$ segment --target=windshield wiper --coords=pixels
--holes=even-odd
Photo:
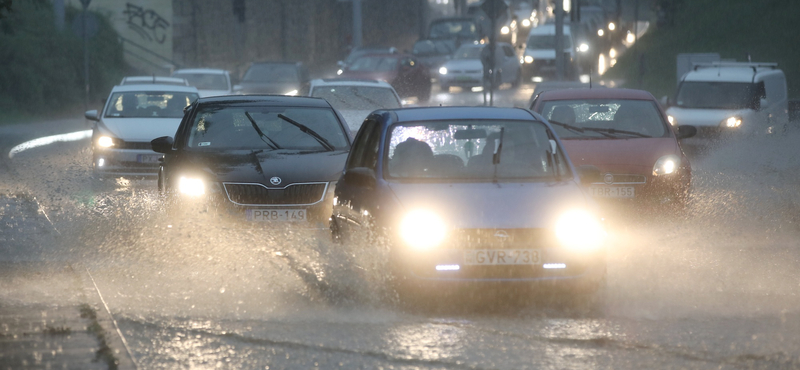
[[[272,150],[278,149],[282,148],[270,138],[266,135],[263,132],[258,126],[256,122],[249,113],[250,112],[245,111],[244,113],[249,120],[251,122],[252,126],[259,135],[260,139],[266,143]]]
[[[567,129],[574,132],[583,133],[585,132],[585,129],[583,128],[552,120],[549,120],[548,122]]]
[[[278,114],[277,116],[282,119],[291,124],[299,128],[302,132],[307,134],[315,139],[321,145],[328,151],[334,151],[335,147],[327,140],[315,131],[300,123],[282,114]]]
[[[652,136],[633,131],[624,130],[620,130],[612,128],[584,128],[584,130],[596,132],[603,134],[605,133],[612,134],[623,134],[636,136],[646,138],[651,138]]]
[[[498,147],[497,147],[496,151],[493,155],[492,161],[494,166],[493,181],[495,183],[497,183],[497,173],[498,169],[497,165],[500,163],[503,146],[504,136],[504,127],[501,127]]]

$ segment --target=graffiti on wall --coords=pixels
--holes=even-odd
[[[127,18],[127,25],[144,39],[150,41],[154,41],[162,45],[166,39],[170,23],[160,15],[154,9],[145,9],[144,7],[129,3],[126,3],[126,9],[122,12]]]

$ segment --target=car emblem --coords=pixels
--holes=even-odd
[[[613,184],[614,180],[614,178],[613,174],[609,173],[608,173],[604,175],[604,182],[609,185]]]
[[[498,230],[494,235],[495,237],[500,239],[503,241],[504,241],[508,240],[509,236],[507,232],[503,230]]]
[[[270,178],[270,183],[273,185],[279,185],[282,181],[283,180],[279,177],[275,176],[275,177]]]

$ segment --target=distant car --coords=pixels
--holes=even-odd
[[[311,81],[308,96],[322,98],[329,102],[345,119],[349,128],[353,133],[357,132],[366,117],[373,111],[381,109],[393,109],[401,107],[401,101],[397,93],[392,86],[383,81],[371,80],[340,79],[316,79]]]
[[[523,78],[526,79],[536,76],[552,75],[556,73],[556,42],[555,33],[556,29],[554,24],[544,24],[530,30],[522,58],[523,63],[522,67],[523,73]],[[563,51],[565,58],[565,76],[570,77],[576,74],[576,51],[570,26],[566,23],[563,28]]]
[[[122,79],[119,85],[148,84],[170,85],[181,86],[190,86],[187,80],[183,78],[172,77],[154,76],[129,76]]]
[[[407,54],[369,54],[357,58],[354,62],[344,69],[340,76],[344,78],[369,79],[386,81],[396,90],[400,97],[415,97],[420,101],[429,101],[431,93],[431,79],[428,69],[412,56]]]
[[[789,121],[786,77],[775,63],[714,62],[698,64],[681,78],[676,95],[667,111],[674,124],[696,126],[704,135],[713,137],[725,133],[748,132],[772,133],[784,127]]]
[[[596,167],[599,171],[590,188],[592,196],[609,202],[631,204],[645,210],[666,206],[683,207],[691,190],[691,166],[681,147],[680,140],[695,135],[696,129],[692,126],[683,126],[677,129],[668,122],[666,115],[654,97],[648,91],[604,88],[600,89],[576,89],[543,91],[533,102],[530,108],[547,119],[557,132],[574,163],[579,166],[587,165]]]
[[[449,60],[456,49],[449,43],[443,40],[419,40],[414,45],[412,49],[412,55],[429,69],[430,76],[436,76],[440,67],[448,60]]]
[[[554,131],[539,115],[523,109],[480,107],[431,107],[378,111],[369,116],[358,133],[335,192],[331,229],[334,241],[341,243],[368,243],[357,250],[370,254],[387,247],[389,259],[387,269],[402,296],[413,296],[419,290],[430,288],[431,293],[440,294],[459,284],[545,284],[563,289],[565,293],[573,293],[572,288],[589,293],[603,286],[605,279],[605,231],[595,202],[585,194],[577,173]]]
[[[484,40],[486,36],[479,21],[474,17],[448,17],[436,19],[431,21],[428,28],[428,32],[425,39],[432,40],[439,40],[447,42],[453,50],[457,49],[463,44],[470,44],[476,41]]]
[[[394,54],[399,52],[395,47],[390,47],[370,46],[368,47],[357,47],[352,49],[344,60],[337,62],[339,67],[339,71],[341,71],[349,65],[356,59],[361,56],[369,54]],[[341,75],[341,72],[337,73]]]
[[[164,155],[158,178],[159,189],[171,197],[173,209],[189,215],[195,211],[213,209],[210,213],[240,221],[299,226],[306,228],[325,228],[330,214],[334,187],[341,173],[351,143],[351,139],[342,119],[325,100],[306,97],[268,96],[253,95],[243,96],[228,96],[200,98],[187,109],[186,117],[177,131],[170,137],[161,137],[151,141],[152,149]]]
[[[183,109],[198,98],[198,91],[195,87],[154,84],[115,86],[112,90],[102,111],[92,110],[85,112],[85,118],[95,121],[92,134],[93,165],[94,173],[100,175],[123,176],[153,176],[157,174],[159,163],[162,155],[151,150],[150,141],[155,138],[166,135],[174,135],[184,115]]]
[[[224,95],[228,95],[232,93],[232,84],[230,75],[228,71],[220,69],[181,69],[173,72],[172,77],[185,79],[191,86],[195,86],[198,90],[201,97]]]
[[[442,91],[446,91],[452,86],[468,87],[483,86],[489,86],[484,79],[484,67],[481,56],[487,46],[483,44],[467,44],[461,46],[454,54],[453,58],[444,64],[439,70],[439,81]],[[520,64],[512,46],[507,43],[497,43],[495,50],[495,71],[494,85],[499,86],[504,83],[510,83],[514,87],[518,86],[521,80],[521,73]]]
[[[299,94],[301,90],[305,88],[309,80],[308,73],[304,65],[299,62],[259,62],[252,63],[241,79],[240,83],[234,86],[234,93],[241,94],[269,94],[295,96]]]

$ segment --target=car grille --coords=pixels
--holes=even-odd
[[[230,201],[239,205],[311,205],[322,201],[328,184],[324,182],[322,183],[305,183],[291,184],[283,188],[268,188],[262,184],[258,183],[224,183],[225,190]]]
[[[610,174],[614,176],[613,177],[613,182],[609,184],[603,181],[592,183],[598,185],[623,184],[646,184],[646,176],[642,175],[634,174]],[[600,176],[606,176],[605,175]]]
[[[545,229],[463,229],[455,232],[451,239],[451,247],[461,249],[495,249],[518,248],[539,248],[551,246],[553,242],[553,233]]]
[[[122,149],[127,149],[148,150],[152,150],[152,147],[150,142],[126,142],[128,141],[118,144],[117,148]]]

